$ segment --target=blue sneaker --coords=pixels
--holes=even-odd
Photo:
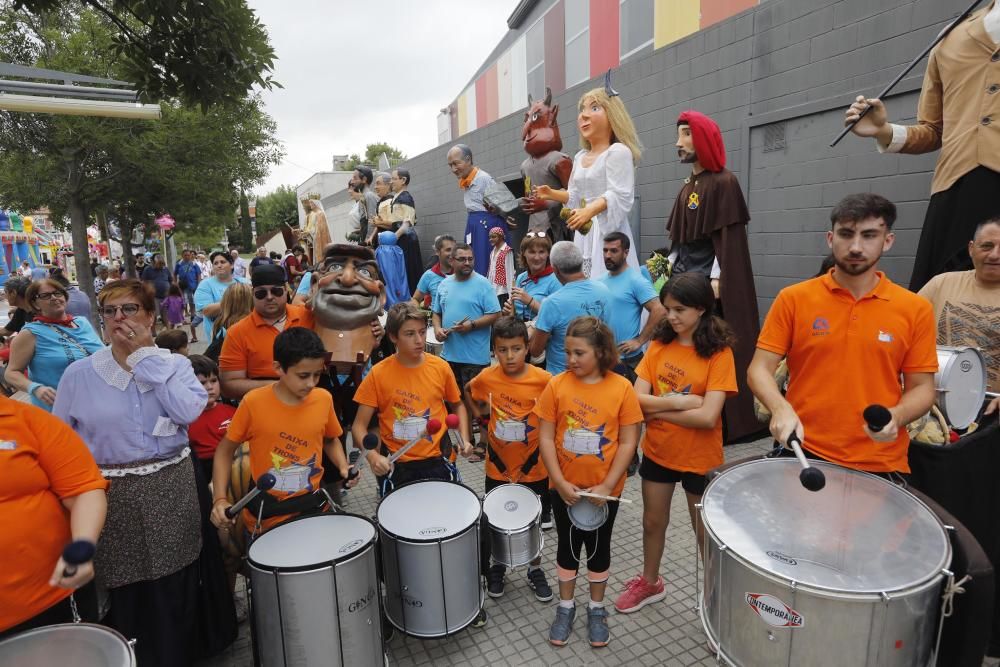
[[[572,629],[573,622],[575,618],[575,608],[565,608],[560,606],[557,607],[556,616],[550,627],[549,639],[550,643],[556,646],[564,646],[568,642]]]
[[[610,632],[607,623],[608,611],[603,608],[588,608],[588,634],[590,643],[592,647],[606,647],[610,640]]]

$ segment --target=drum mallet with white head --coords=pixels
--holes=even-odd
[[[866,407],[863,412],[863,417],[870,431],[874,433],[880,432],[884,428],[892,421],[892,415],[887,407],[877,404],[873,404]]]
[[[371,433],[369,433],[364,436],[362,443],[361,455],[360,460],[349,470],[347,479],[352,480],[358,476],[363,468],[367,458],[367,452],[376,449],[379,443],[378,437]]]
[[[802,486],[811,491],[815,492],[821,490],[825,485],[825,476],[822,471],[810,465],[801,448],[801,442],[797,434],[793,432],[788,439],[788,445],[793,451],[803,468],[799,476]]]
[[[79,566],[92,560],[96,551],[96,547],[94,543],[87,540],[76,540],[67,545],[63,550],[62,557],[66,565],[61,576],[69,578],[75,575]]]
[[[232,519],[250,502],[258,495],[269,490],[275,486],[277,479],[272,473],[264,473],[256,480],[255,487],[251,490],[234,504],[225,510],[225,514],[227,518]]]
[[[388,457],[388,462],[390,466],[418,442],[433,435],[441,428],[441,424],[440,420],[432,418],[427,421],[425,429],[416,437],[410,440],[399,449]]]

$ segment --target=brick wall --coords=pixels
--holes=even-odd
[[[827,146],[840,129],[843,110],[856,94],[874,95],[904,67],[965,4],[965,0],[769,0],[754,8],[622,66],[614,72],[614,84],[633,117],[645,149],[635,180],[640,203],[639,246],[642,257],[666,243],[665,220],[688,169],[675,159],[676,116],[689,107],[711,115],[723,129],[730,167],[739,177],[751,207],[750,246],[762,315],[780,288],[814,274],[826,252],[825,237],[830,207],[850,192],[875,191],[898,204],[897,243],[882,262],[893,281],[907,283],[925,210],[936,153],[923,156],[878,155],[872,142],[848,136],[833,150]],[[460,191],[444,160],[448,146],[441,146],[409,160],[422,244],[427,253],[436,234],[463,232],[465,215]],[[517,113],[458,138],[473,149],[476,164],[495,177],[516,174],[525,155],[519,140],[523,114]],[[564,150],[572,155],[578,147],[574,110],[581,93],[601,83],[597,79],[570,89],[557,97]],[[892,120],[912,123],[924,62],[886,100]]]

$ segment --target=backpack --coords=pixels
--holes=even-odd
[[[211,342],[205,350],[204,355],[218,363],[225,337],[224,329],[220,331],[214,335]]]

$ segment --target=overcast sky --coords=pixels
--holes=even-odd
[[[317,171],[331,171],[333,154],[363,153],[367,143],[384,141],[401,149],[409,157],[437,146],[437,116],[460,92],[507,31],[506,20],[519,0],[390,0],[352,3],[344,0],[247,0],[266,27],[277,56],[274,76],[285,88],[263,93],[267,111],[275,120],[287,155],[257,192],[264,195],[283,183],[295,187]]]

